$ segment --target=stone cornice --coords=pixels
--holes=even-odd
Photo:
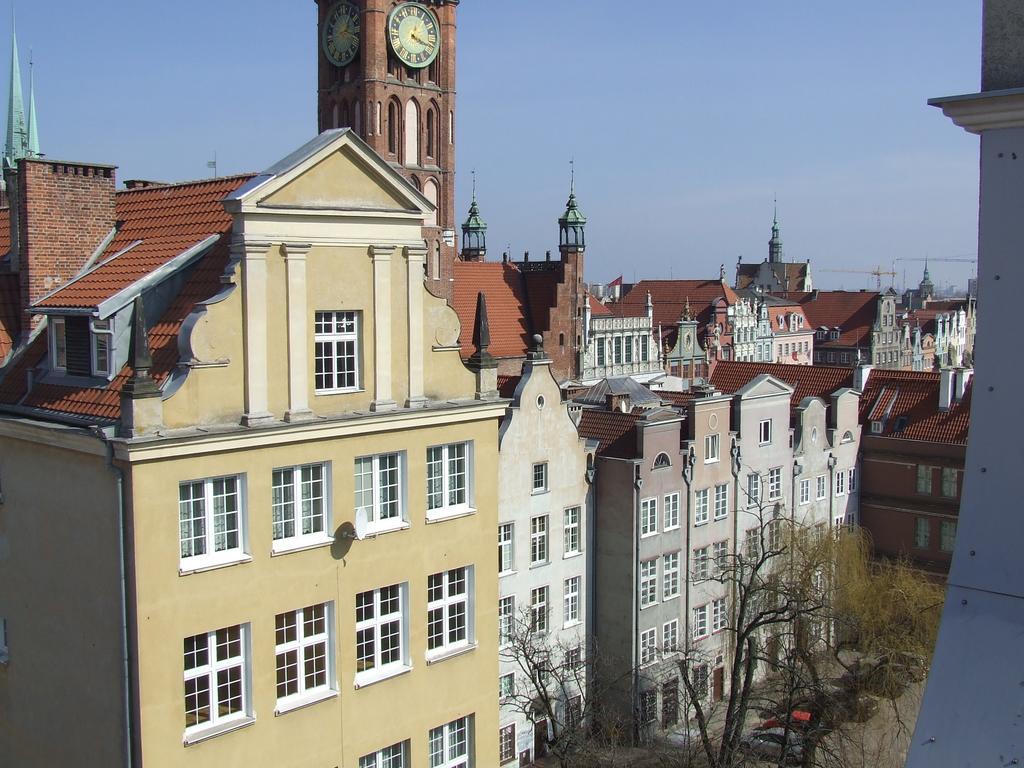
[[[1024,88],[1011,89],[929,99],[928,104],[942,109],[943,113],[957,125],[974,134],[979,134],[987,130],[1024,127]]]

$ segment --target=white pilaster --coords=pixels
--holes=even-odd
[[[251,426],[274,420],[268,408],[268,345],[266,309],[267,303],[267,255],[271,244],[263,242],[243,242],[233,245],[243,264],[244,290],[244,327],[246,370],[246,411],[242,418],[242,424]]]
[[[391,261],[395,250],[395,246],[370,246],[370,252],[373,263],[374,295],[375,360],[375,392],[371,410],[376,411],[394,410],[397,406],[392,395],[392,357],[391,342],[392,338]]]
[[[425,407],[427,401],[424,392],[423,294],[424,266],[427,255],[427,248],[425,243],[423,246],[409,247],[405,249],[407,261],[408,311],[408,396],[407,408]]]
[[[314,417],[308,403],[309,381],[309,361],[308,356],[309,332],[306,269],[306,259],[311,247],[307,244],[284,243],[287,281],[288,351],[289,375],[289,408],[285,415],[285,420],[290,422],[307,420]]]

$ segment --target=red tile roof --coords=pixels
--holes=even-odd
[[[21,306],[19,277],[18,273],[0,273],[0,364],[5,359],[12,349],[20,332]]]
[[[616,411],[585,408],[582,412],[578,430],[581,437],[598,441],[597,454],[622,458],[628,458],[636,455],[636,423],[645,415],[641,412],[623,413]]]
[[[815,341],[815,347],[869,347],[871,342],[871,331],[877,316],[877,302],[880,294],[874,292],[824,291],[814,291],[809,293],[791,292],[778,294],[782,297],[795,301],[803,307],[809,325],[814,328],[839,328],[841,332],[838,340],[827,339]]]
[[[596,317],[605,316],[611,316],[614,314],[611,309],[593,296],[588,294],[588,302],[592,315]]]
[[[522,378],[520,374],[516,376],[498,376],[498,391],[501,397],[506,398],[513,398],[517,387]]]
[[[521,272],[511,264],[484,262],[466,262],[456,261],[453,306],[457,313],[461,324],[460,342],[463,356],[467,357],[474,352],[472,340],[478,294],[482,292],[486,295],[491,342],[488,352],[495,357],[524,357],[530,348],[529,327],[526,296]]]
[[[917,372],[886,370],[872,370],[860,404],[861,420],[864,424],[874,421],[883,421],[881,436],[903,439],[962,445],[966,444],[969,429],[973,379],[961,400],[952,404],[948,411],[939,410],[940,372]],[[880,436],[872,430],[871,436]]]
[[[800,262],[781,262],[773,265],[773,271],[783,288],[787,287],[791,290],[803,289],[807,274],[807,264]],[[759,263],[748,263],[738,265],[736,287],[740,289],[747,289],[753,286],[755,281],[759,274],[761,266],[764,262]]]
[[[176,256],[212,236],[230,233],[233,220],[220,203],[225,197],[251,179],[253,175],[242,175],[188,183],[123,191],[116,195],[116,218],[123,224],[95,268],[35,304],[40,308],[92,308],[149,274]],[[139,240],[137,245],[119,256],[114,256]]]
[[[828,403],[833,392],[840,389],[853,386],[854,369],[825,366],[799,366],[771,363],[724,361],[717,361],[710,377],[710,383],[719,391],[731,394],[737,391],[759,375],[768,374],[794,388],[791,404],[794,409],[807,397],[817,397]]]

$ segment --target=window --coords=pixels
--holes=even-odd
[[[917,465],[917,478],[916,487],[917,493],[926,494],[931,494],[932,490],[932,476],[933,474],[931,466]]]
[[[52,338],[51,347],[51,352],[52,366],[55,370],[64,371],[67,369],[67,348],[65,318],[59,317],[49,317],[48,322]]]
[[[640,694],[640,700],[639,704],[640,708],[640,721],[641,725],[646,725],[655,722],[657,714],[657,689],[642,691]]]
[[[649,607],[657,602],[657,558],[640,562],[640,607],[643,608]]]
[[[827,475],[821,475],[816,478],[816,499],[821,500],[827,497]]]
[[[768,498],[771,502],[782,498],[782,472],[781,467],[769,469],[768,476]]]
[[[515,677],[514,673],[509,673],[499,676],[499,696],[501,700],[506,701],[512,699],[515,695]]]
[[[693,609],[693,623],[692,634],[694,640],[700,640],[708,635],[708,606],[704,605]]]
[[[695,492],[694,515],[694,525],[700,525],[707,523],[709,518],[709,489],[702,489]]]
[[[926,518],[919,518],[915,519],[915,527],[914,548],[926,550],[930,548],[930,521]]]
[[[649,347],[648,336],[644,335],[639,336],[640,352],[640,362],[646,362],[649,360]]]
[[[641,631],[640,646],[640,665],[647,665],[655,661],[657,653],[657,630],[653,628]]]
[[[272,531],[275,549],[304,544],[312,540],[321,542],[329,539],[325,533],[329,528],[325,499],[329,498],[326,489],[326,479],[329,475],[326,464],[313,464],[274,470],[272,474]]]
[[[942,468],[941,488],[942,496],[949,498],[954,498],[957,496],[958,476],[958,471],[953,468]]]
[[[462,567],[434,574],[428,576],[427,603],[427,645],[428,653],[443,654],[469,645],[472,641],[472,619],[469,596],[472,590],[472,567]]]
[[[618,365],[622,364],[622,338],[616,335],[613,339],[613,364]]]
[[[810,479],[800,479],[799,490],[799,505],[807,505],[810,501],[811,490],[810,487]]]
[[[548,563],[548,517],[545,515],[531,518],[531,565],[540,565]]]
[[[663,556],[663,599],[667,600],[678,596],[680,591],[680,553],[676,552],[667,554]]]
[[[404,456],[398,452],[364,457],[355,459],[355,509],[365,514],[370,526],[371,532],[377,533],[404,527],[405,516],[403,495]]]
[[[236,625],[184,638],[184,705],[186,736],[229,723],[245,720],[249,713],[248,690],[248,625]]]
[[[582,722],[583,710],[583,703],[581,695],[576,695],[568,698],[565,707],[565,716],[566,724],[571,728],[578,728]]]
[[[940,548],[942,552],[951,552],[954,550],[957,527],[957,521],[942,521],[940,528]],[[2,638],[0,638],[0,655],[2,655]]]
[[[498,526],[498,567],[499,573],[508,573],[512,572],[514,568],[513,550],[514,528],[514,523],[505,523]]]
[[[241,476],[231,476],[180,483],[179,489],[180,555],[182,568],[200,568],[239,560],[244,557],[244,519]]]
[[[509,642],[513,637],[515,626],[515,596],[508,596],[499,598],[499,608],[498,612],[499,626],[499,642],[503,644]]]
[[[315,389],[318,394],[324,394],[355,391],[359,389],[359,312],[332,311],[334,312],[315,312]]]
[[[760,529],[755,527],[747,530],[745,538],[745,550],[748,561],[755,562],[760,559],[761,549],[761,540]]]
[[[721,520],[727,518],[728,508],[728,484],[722,484],[715,487],[714,519]]]
[[[359,763],[359,768],[406,768],[410,765],[409,760],[409,742],[405,741],[391,746],[379,751],[360,758]]]
[[[657,516],[657,498],[641,499],[641,536],[646,536],[654,534],[658,532]]]
[[[662,648],[664,653],[671,653],[676,651],[679,647],[678,638],[678,619],[673,619],[662,626]]]
[[[531,589],[531,632],[543,632],[547,631],[548,625],[548,595],[549,589],[547,586]]]
[[[471,443],[463,442],[427,448],[427,518],[470,512],[471,458]]]
[[[693,576],[694,580],[701,581],[709,578],[709,547],[702,547],[693,549]]]
[[[547,462],[533,464],[533,493],[541,493],[548,491],[548,466]]]
[[[467,716],[430,730],[429,735],[429,768],[470,768],[470,751],[472,716]]]
[[[718,598],[713,601],[712,606],[712,631],[717,632],[726,628],[728,621],[725,598]]]
[[[719,434],[715,433],[716,434],[710,434],[705,437],[705,463],[717,462],[719,459]]]
[[[606,366],[606,347],[605,340],[601,338],[596,340],[596,356],[597,354],[596,362],[597,366]]]
[[[111,349],[112,329],[110,320],[93,320],[91,338],[91,358],[93,375],[107,377],[111,374]]]
[[[628,364],[634,362],[633,357],[633,340],[632,336],[626,336],[624,339],[624,362]]]
[[[760,504],[761,498],[761,477],[756,473],[751,473],[748,477],[747,490],[748,506],[756,506]]]
[[[851,495],[856,491],[856,468],[852,468],[848,470],[848,490]]]
[[[673,678],[662,684],[662,724],[664,728],[669,728],[678,722],[679,700],[679,683],[677,678]]]
[[[680,497],[678,493],[674,493],[664,496],[664,530],[667,531],[679,527],[680,523],[679,517]]]
[[[653,464],[653,469],[667,468],[671,466],[671,461],[669,457],[666,453],[662,452],[657,455]]]
[[[728,566],[728,541],[725,540],[716,542],[712,546],[712,555],[714,563],[719,573],[725,570]]]
[[[707,665],[700,665],[693,668],[691,674],[692,682],[695,692],[697,698],[703,700],[708,696],[709,688],[709,671]]]
[[[835,495],[838,497],[845,494],[846,472],[843,470],[837,470],[835,478]]]
[[[759,426],[759,445],[767,445],[771,443],[772,439],[772,422],[770,419],[760,421]]]
[[[299,703],[316,694],[329,691],[333,684],[332,604],[324,603],[280,614],[275,617],[276,686],[279,711],[285,709],[288,703]]]
[[[572,507],[564,510],[563,519],[563,547],[565,556],[575,555],[581,552],[580,520],[581,514],[581,507]]]
[[[397,671],[406,665],[405,642],[404,636],[406,631],[404,607],[406,584],[389,586],[360,593],[356,595],[356,619],[357,685],[361,678],[372,680],[375,676],[383,676],[392,671]]]
[[[515,724],[511,724],[499,729],[499,759],[502,764],[515,760],[516,756],[516,728]]]
[[[579,623],[580,592],[581,586],[581,577],[577,576],[564,580],[564,589],[563,624],[568,625]]]

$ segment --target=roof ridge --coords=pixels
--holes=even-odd
[[[149,186],[141,187],[134,189],[123,189],[116,192],[117,195],[125,195],[137,193],[154,192],[158,190],[165,190],[191,186],[200,186],[229,181],[255,178],[257,172],[248,172],[224,176],[164,183],[155,183]]]

